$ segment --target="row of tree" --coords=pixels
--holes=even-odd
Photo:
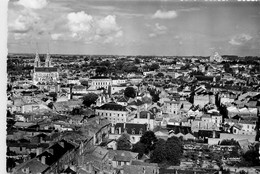
[[[143,157],[144,155],[149,156],[150,156],[150,161],[154,163],[166,164],[173,165],[178,165],[182,156],[183,152],[183,146],[182,142],[179,138],[175,137],[168,138],[166,141],[163,139],[157,139],[153,131],[146,131],[141,137],[139,142],[138,142],[132,146],[129,135],[125,133],[121,135],[117,141],[117,149],[120,150],[126,150],[138,153],[138,155],[139,159]]]

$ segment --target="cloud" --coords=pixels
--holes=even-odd
[[[15,40],[19,40],[24,38],[28,36],[27,35],[26,33],[14,33],[13,37],[14,37]]]
[[[55,33],[51,34],[51,36],[52,40],[56,40],[60,39],[63,35],[64,34],[58,33]]]
[[[35,9],[41,9],[45,7],[45,5],[46,7],[48,3],[47,0],[20,0],[14,4],[19,5],[26,7],[24,8]]]
[[[146,26],[152,29],[152,33],[149,34],[149,37],[155,37],[159,35],[165,34],[167,32],[168,28],[166,26],[162,25],[161,25],[158,23],[157,22],[154,26],[149,24],[146,24]]]
[[[87,32],[91,29],[93,21],[93,17],[92,16],[87,14],[83,11],[75,13],[75,12],[70,13],[67,15],[68,23],[69,28],[72,33],[72,37],[80,37],[81,33]]]
[[[180,9],[177,11],[188,12],[195,11],[199,11],[200,9],[201,8],[193,7],[192,8]]]
[[[154,33],[151,33],[150,32],[149,37],[153,38],[151,37],[155,37],[158,36]]]
[[[245,33],[237,35],[236,35],[231,38],[229,42],[231,45],[242,45],[246,43],[247,42],[252,39],[252,36],[251,36],[247,34],[243,34]]]
[[[156,23],[155,26],[155,30],[158,32],[163,32],[164,33],[167,29],[167,27],[159,24],[160,23]]]
[[[102,19],[97,22],[97,34],[102,35],[104,35],[111,34],[111,33],[120,31],[120,27],[117,25],[116,21],[116,17],[113,15],[110,15],[106,16],[106,17]]]
[[[153,16],[152,17],[152,18],[165,19],[172,19],[177,17],[177,12],[173,10],[171,11],[165,11],[157,10]]]
[[[10,19],[9,21],[8,28],[11,32],[18,33],[24,33],[28,32],[34,28],[37,24],[39,20],[40,22],[40,17],[35,13],[29,10],[24,10],[19,13],[16,12],[11,10],[12,11],[8,10],[10,11],[9,13],[13,18],[13,20]]]
[[[68,14],[67,17],[68,22],[67,24],[70,32],[69,36],[74,39],[77,40],[81,40],[88,43],[95,41],[96,42],[106,43],[110,43],[114,41],[114,40],[123,36],[123,32],[121,28],[117,23],[116,20],[116,16],[112,15],[109,15],[102,18],[98,17],[94,17],[88,14],[83,11],[79,12],[73,12]],[[58,37],[65,37],[63,36],[57,35],[53,35],[52,38],[54,39]]]

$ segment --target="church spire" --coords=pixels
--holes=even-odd
[[[35,67],[40,67],[41,65],[40,56],[39,58],[38,49],[38,45],[37,43],[37,48],[35,57],[34,66]]]
[[[51,57],[49,53],[49,43],[48,46],[48,50],[45,61],[45,67],[52,67],[51,62]]]

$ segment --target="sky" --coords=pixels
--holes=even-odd
[[[144,1],[124,0],[118,1],[102,0],[10,0],[8,4],[8,40],[7,44],[9,53],[34,53],[37,51],[40,53],[63,54],[132,55],[184,56],[209,56],[216,52],[222,55],[255,56],[260,56],[260,2],[187,2],[164,0],[159,1],[143,0]]]

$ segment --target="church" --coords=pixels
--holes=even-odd
[[[34,64],[33,79],[33,84],[39,86],[52,86],[57,84],[58,82],[59,84],[59,76],[58,69],[57,67],[53,67],[52,64],[51,57],[49,53],[47,53],[45,61],[43,65],[42,64],[38,53],[36,53]]]

